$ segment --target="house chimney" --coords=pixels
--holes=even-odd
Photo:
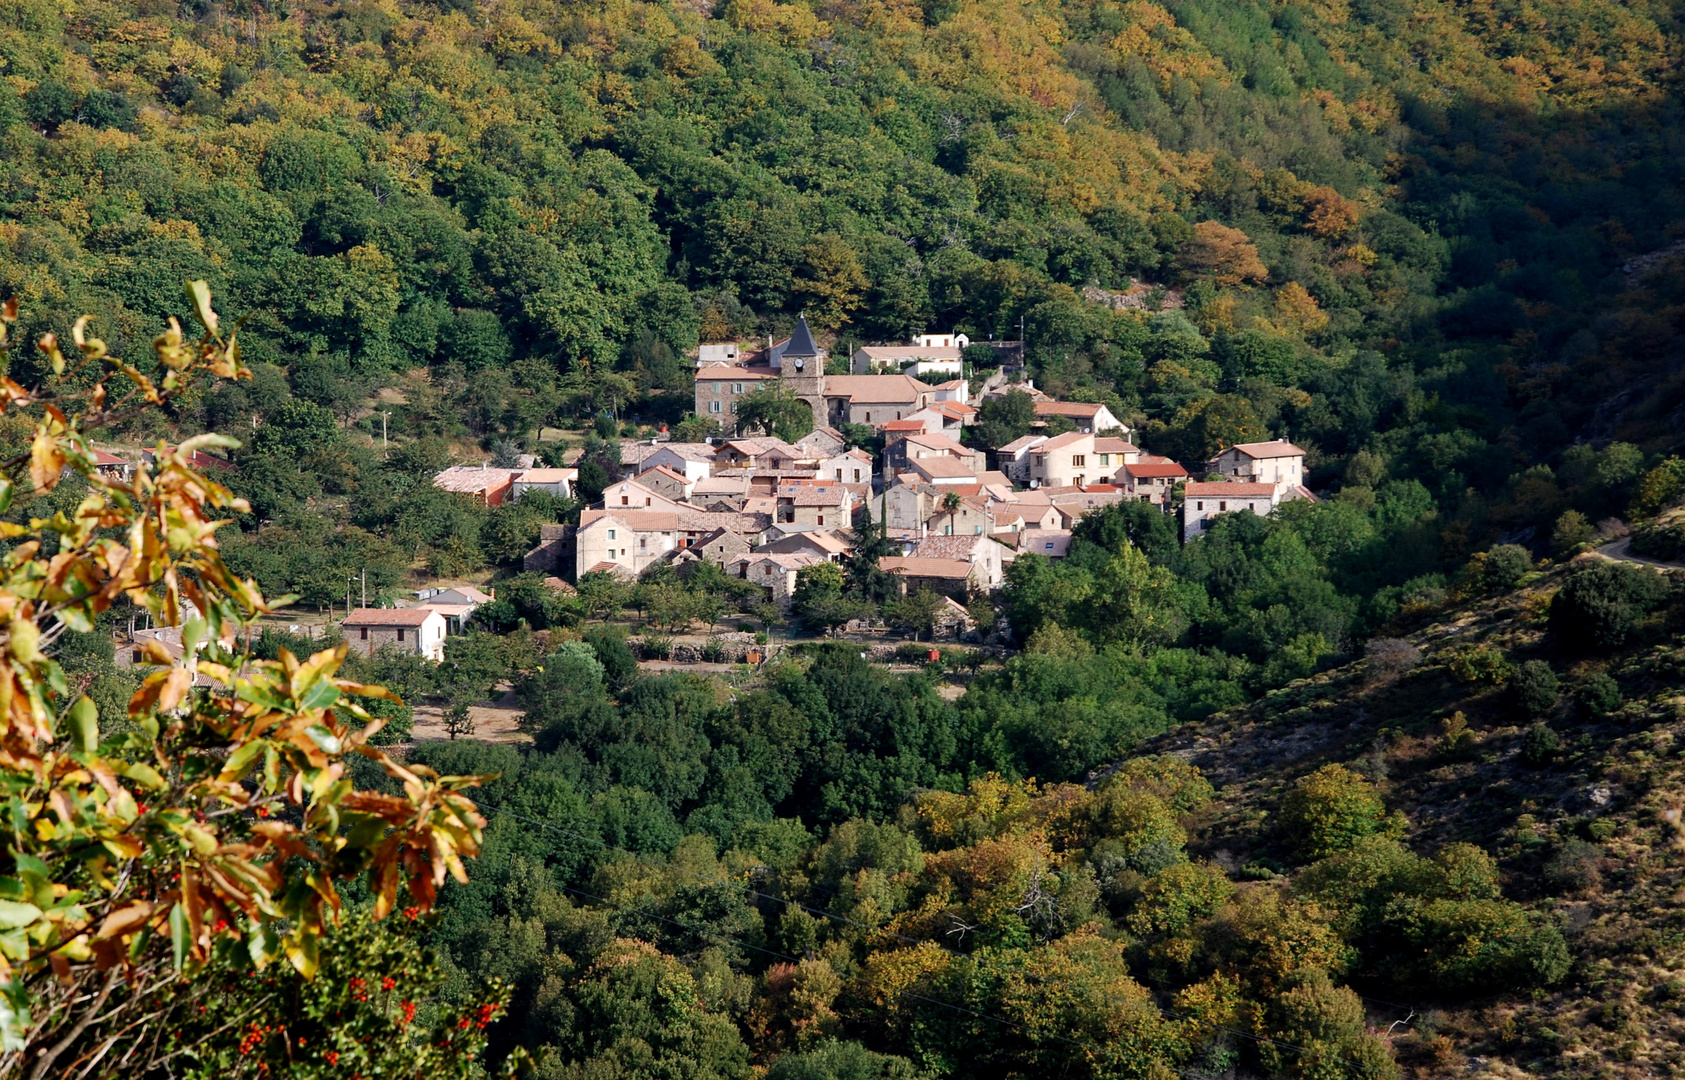
[[[492,600],[496,600],[496,590],[494,586],[488,590],[488,594]]]

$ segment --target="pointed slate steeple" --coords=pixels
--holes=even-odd
[[[798,317],[798,324],[791,336],[783,352],[783,356],[796,357],[817,357],[819,353],[808,325],[805,319],[805,313]]]

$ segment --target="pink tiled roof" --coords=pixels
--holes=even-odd
[[[1274,485],[1265,483],[1233,482],[1191,482],[1185,485],[1185,497],[1219,498],[1226,497],[1240,498],[1273,496],[1276,490]]]
[[[401,609],[376,609],[358,608],[341,625],[350,626],[419,626],[436,613],[430,607]]]
[[[1268,442],[1237,444],[1230,448],[1255,459],[1292,456],[1303,456],[1305,451],[1286,440],[1276,440]]]

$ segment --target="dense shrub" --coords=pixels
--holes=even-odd
[[[1565,975],[1570,961],[1560,934],[1499,894],[1497,863],[1481,849],[1467,844],[1450,844],[1428,860],[1419,857],[1391,837],[1372,837],[1305,870],[1295,884],[1295,889],[1336,909],[1336,925],[1360,953],[1362,969],[1428,992],[1461,996],[1528,988],[1556,983]]]
[[[1599,672],[1587,676],[1576,689],[1574,695],[1576,705],[1581,715],[1588,719],[1598,719],[1620,708],[1623,700],[1619,684],[1609,675]]]
[[[1486,552],[1481,572],[1481,584],[1489,591],[1497,592],[1514,588],[1532,568],[1532,557],[1526,548],[1513,544],[1502,544],[1494,547]]]
[[[1560,749],[1561,739],[1552,728],[1541,721],[1532,724],[1523,735],[1521,739],[1519,753],[1523,763],[1532,768],[1544,768],[1554,761]]]
[[[1622,563],[1602,562],[1577,570],[1552,600],[1548,628],[1565,647],[1603,650],[1618,647],[1629,641],[1645,616],[1656,609],[1668,596],[1670,585],[1666,578],[1654,571]]]
[[[915,1080],[918,1074],[910,1062],[905,1059],[869,1051],[856,1042],[829,1040],[806,1052],[789,1054],[781,1056],[766,1074],[766,1080]]]
[[[1337,1077],[1353,1080],[1393,1080],[1401,1074],[1380,1040],[1366,1033],[1363,1003],[1351,989],[1335,986],[1325,971],[1312,969],[1294,973],[1279,992],[1273,996],[1256,1015],[1255,1030],[1260,1039],[1258,1055],[1271,1075],[1299,1080],[1320,1080]]]
[[[1512,703],[1521,715],[1531,718],[1542,716],[1555,707],[1560,697],[1559,681],[1548,663],[1540,660],[1531,660],[1523,663],[1512,676],[1508,688]]]
[[[1368,780],[1338,764],[1327,764],[1300,780],[1283,801],[1279,817],[1279,831],[1285,844],[1305,861],[1319,859],[1348,848],[1361,839],[1403,825],[1389,820],[1381,797]]]
[[[1506,683],[1513,672],[1513,668],[1498,649],[1483,644],[1471,647],[1448,650],[1445,656],[1446,665],[1455,677],[1466,683],[1500,686]]]

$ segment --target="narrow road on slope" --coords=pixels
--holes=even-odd
[[[1685,570],[1685,563],[1672,562],[1653,559],[1640,555],[1634,554],[1630,551],[1631,537],[1624,537],[1596,548],[1594,553],[1613,561],[1623,561],[1663,569],[1674,569]]]

